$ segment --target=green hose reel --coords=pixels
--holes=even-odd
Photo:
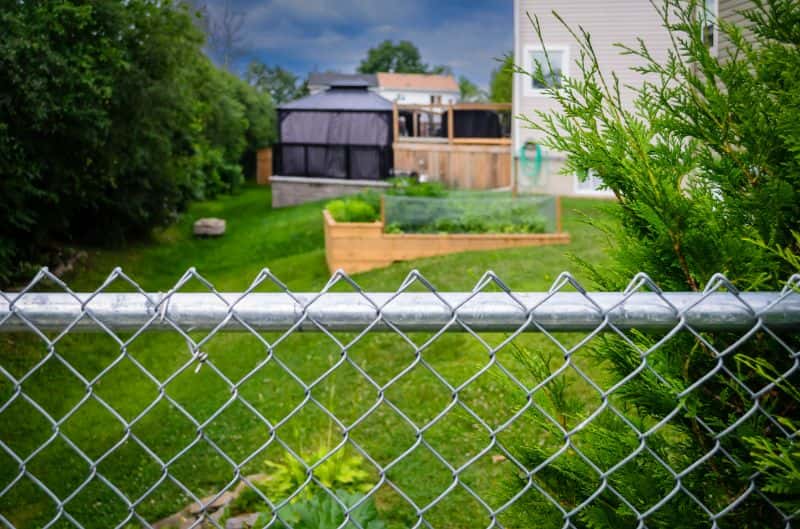
[[[535,186],[539,185],[539,181],[542,169],[542,164],[543,154],[540,145],[531,141],[527,141],[522,146],[519,153],[520,175],[524,177],[528,185]]]

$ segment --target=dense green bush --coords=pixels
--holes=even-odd
[[[740,289],[779,289],[798,264],[787,256],[798,254],[800,214],[800,6],[795,0],[758,0],[746,15],[754,43],[745,38],[745,30],[720,21],[720,31],[731,45],[716,55],[705,46],[703,24],[696,15],[704,3],[668,0],[659,9],[674,44],[665,63],[655,62],[644,43],[624,51],[640,58],[648,82],[635,89],[635,106],[623,107],[615,78],[604,77],[589,35],[575,33],[581,74],[565,79],[561,87],[548,90],[561,110],[532,116],[529,125],[545,134],[547,147],[569,154],[565,171],[585,174],[591,168],[618,197],[621,230],[607,230],[614,264],[602,269],[583,263],[603,290],[622,290],[637,271],[644,271],[666,290],[703,290],[715,272],[722,272]],[[536,484],[569,511],[597,492],[601,480],[596,469],[615,469],[603,490],[568,522],[576,528],[671,527],[698,528],[710,526],[709,514],[736,505],[713,525],[721,527],[754,528],[785,527],[783,517],[756,493],[739,502],[755,481],[772,502],[794,513],[800,502],[796,468],[800,459],[784,432],[797,432],[800,404],[796,389],[800,375],[790,352],[799,347],[797,333],[769,333],[757,328],[746,340],[738,333],[678,333],[654,347],[664,335],[628,332],[626,340],[611,333],[595,338],[589,347],[594,364],[606,367],[609,381],[631,377],[609,397],[626,420],[604,411],[581,428],[575,439],[591,465],[569,448],[537,473]],[[531,431],[543,432],[541,438],[518,439],[517,458],[528,468],[537,468],[563,445],[564,431],[583,423],[597,408],[597,403],[563,397],[571,392],[555,385],[573,383],[561,375],[536,394],[537,401],[556,421],[531,416]],[[515,528],[564,526],[563,514],[533,488],[516,506]],[[546,357],[540,350],[523,352],[522,357],[538,380],[551,376],[566,359]],[[670,498],[641,522],[632,509],[643,513],[665,498]],[[677,492],[673,472],[684,472]],[[640,450],[643,433],[647,432],[647,450]],[[527,482],[515,476],[514,491]],[[631,453],[637,455],[623,465],[615,466]],[[546,83],[541,67],[533,75]],[[748,414],[756,401],[760,413]],[[642,365],[644,353],[648,368],[635,373]],[[740,340],[734,352],[725,349]],[[656,426],[668,416],[669,425]]]
[[[240,161],[247,150],[271,141],[275,134],[272,103],[241,81],[214,68],[202,52],[203,36],[183,3],[132,0],[128,2],[10,2],[0,9],[0,146],[0,195],[4,198],[0,218],[0,284],[23,272],[26,263],[46,264],[48,251],[70,243],[118,243],[171,221],[191,199],[234,189],[241,181]]]

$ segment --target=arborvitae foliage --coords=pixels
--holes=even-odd
[[[658,63],[643,41],[619,51],[640,58],[643,85],[624,88],[614,75],[603,75],[590,35],[581,28],[570,28],[577,44],[580,74],[549,90],[561,110],[530,116],[529,126],[546,134],[548,147],[567,153],[566,172],[595,172],[619,199],[621,230],[608,231],[614,265],[600,269],[583,262],[601,287],[622,290],[637,272],[646,272],[664,290],[703,290],[714,273],[722,272],[740,289],[779,289],[796,269],[800,226],[800,4],[794,0],[757,0],[746,14],[746,28],[718,21],[722,44],[717,55],[703,41],[702,3],[671,0],[655,6],[673,42],[666,60]],[[608,369],[604,389],[625,380],[607,399],[622,416],[606,408],[584,424],[601,403],[576,403],[552,389],[557,380],[575,383],[575,377],[557,377],[536,395],[536,401],[555,421],[540,413],[528,413],[538,430],[547,430],[552,443],[531,438],[515,448],[528,470],[544,465],[510,515],[520,515],[509,527],[562,527],[566,512],[574,527],[606,528],[640,527],[687,528],[716,526],[744,528],[785,527],[785,519],[800,507],[796,439],[800,403],[797,388],[797,333],[770,333],[761,328],[747,333],[692,333],[685,329],[671,336],[628,332],[626,339],[609,332],[587,346],[597,364]],[[549,362],[539,350],[519,353],[533,375],[542,380],[571,357]],[[635,90],[635,105],[623,106],[622,90]],[[546,82],[541,65],[533,75]],[[515,485],[518,490],[529,481],[524,476]],[[544,43],[537,17],[531,19]]]

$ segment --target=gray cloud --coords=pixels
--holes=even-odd
[[[245,17],[242,44],[248,55],[272,64],[287,65],[303,76],[311,69],[353,71],[369,49],[384,39],[410,40],[419,47],[424,61],[433,65],[443,64],[451,67],[456,75],[465,75],[485,88],[488,84],[490,73],[498,64],[496,60],[512,48],[513,32],[510,6],[504,1],[495,8],[449,10],[445,12],[425,6],[424,0],[399,0],[393,1],[359,0],[273,0],[268,3],[259,3],[249,6],[236,4]],[[219,4],[209,6],[213,13]]]

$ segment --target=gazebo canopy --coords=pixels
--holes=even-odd
[[[340,81],[327,91],[307,96],[279,106],[279,124],[280,144],[278,169],[283,175],[314,176],[359,179],[378,179],[387,177],[392,166],[392,116],[393,104],[386,99],[368,90],[365,81],[353,79]]]
[[[282,111],[306,110],[311,111],[358,111],[381,112],[392,112],[393,106],[390,101],[368,90],[368,86],[365,82],[356,80],[349,81],[343,80],[333,85],[329,90],[301,98],[277,107]]]

